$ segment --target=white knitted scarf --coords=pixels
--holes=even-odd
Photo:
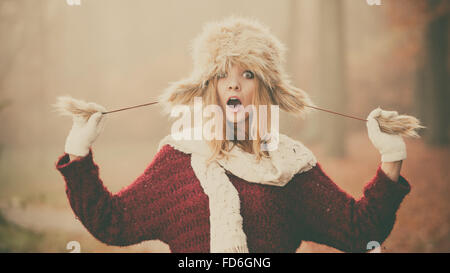
[[[202,140],[175,140],[181,138],[169,135],[162,139],[159,145],[159,149],[167,144],[180,151],[191,155],[191,166],[209,200],[210,218],[210,252],[248,252],[247,237],[243,230],[243,221],[240,211],[240,199],[237,191],[225,173],[226,170],[248,182],[283,187],[290,181],[295,174],[307,171],[316,165],[316,159],[312,152],[301,143],[292,139],[285,135],[279,133],[279,141],[277,150],[269,151],[270,158],[264,158],[258,162],[253,154],[248,153],[236,146],[231,150],[231,156],[228,160],[220,158],[207,165],[206,161],[212,153],[206,141]]]

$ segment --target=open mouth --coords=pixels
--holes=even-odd
[[[241,102],[239,98],[234,96],[232,97],[230,97],[227,102],[227,108],[231,110],[233,112],[237,112],[243,107]]]

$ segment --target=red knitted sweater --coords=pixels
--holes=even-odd
[[[172,252],[210,252],[209,202],[190,164],[190,155],[166,145],[161,148],[143,174],[131,184],[116,194],[109,192],[100,179],[98,166],[94,163],[91,150],[86,157],[69,162],[69,155],[65,154],[59,158],[56,167],[64,177],[66,184],[66,192],[73,211],[91,234],[106,244],[124,246],[135,244],[147,240],[158,239],[168,244]],[[318,162],[311,170],[295,175],[285,187],[279,187],[250,183],[227,172],[228,177],[238,192],[241,204],[241,214],[243,218],[243,229],[247,237],[248,248],[250,252],[295,252],[303,240],[312,241],[328,245],[346,252],[364,252],[368,242],[377,240],[380,244],[386,239],[393,227],[397,210],[404,197],[410,190],[410,185],[401,175],[397,183],[389,179],[379,166],[375,175],[364,189],[364,196],[357,201],[341,189],[325,174]]]

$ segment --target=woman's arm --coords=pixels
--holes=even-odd
[[[392,230],[396,216],[396,212],[405,195],[410,191],[410,186],[406,179],[399,175],[397,181],[393,181],[383,170],[380,165],[373,179],[364,187],[364,195],[361,199],[356,200],[336,185],[323,171],[319,163],[309,171],[296,176],[288,185],[292,187],[293,201],[294,213],[298,224],[297,229],[302,240],[312,241],[330,246],[346,252],[365,252],[367,245],[370,241],[377,241],[380,245],[385,240]]]
[[[392,180],[397,182],[399,178],[401,168],[402,164],[403,161],[396,161],[394,162],[382,162],[381,167],[381,168],[388,177]]]
[[[69,161],[70,157],[67,153],[59,159],[55,167],[63,174],[66,184],[66,192],[71,206],[77,217],[94,237],[107,244],[123,246],[134,244],[147,240],[160,239],[161,224],[164,220],[159,208],[164,205],[160,199],[165,185],[161,179],[161,173],[167,165],[169,160],[174,158],[168,146],[161,149],[142,175],[127,187],[116,194],[112,194],[104,185],[99,176],[99,169],[92,159],[92,149],[86,157],[74,158]]]

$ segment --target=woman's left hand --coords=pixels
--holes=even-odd
[[[405,143],[402,137],[398,135],[393,135],[385,133],[380,130],[379,124],[375,118],[381,116],[387,118],[399,115],[396,111],[385,111],[380,108],[375,109],[368,115],[366,124],[368,129],[368,134],[370,139],[373,144],[379,151],[381,155],[381,162],[392,162],[404,160],[407,156]]]

